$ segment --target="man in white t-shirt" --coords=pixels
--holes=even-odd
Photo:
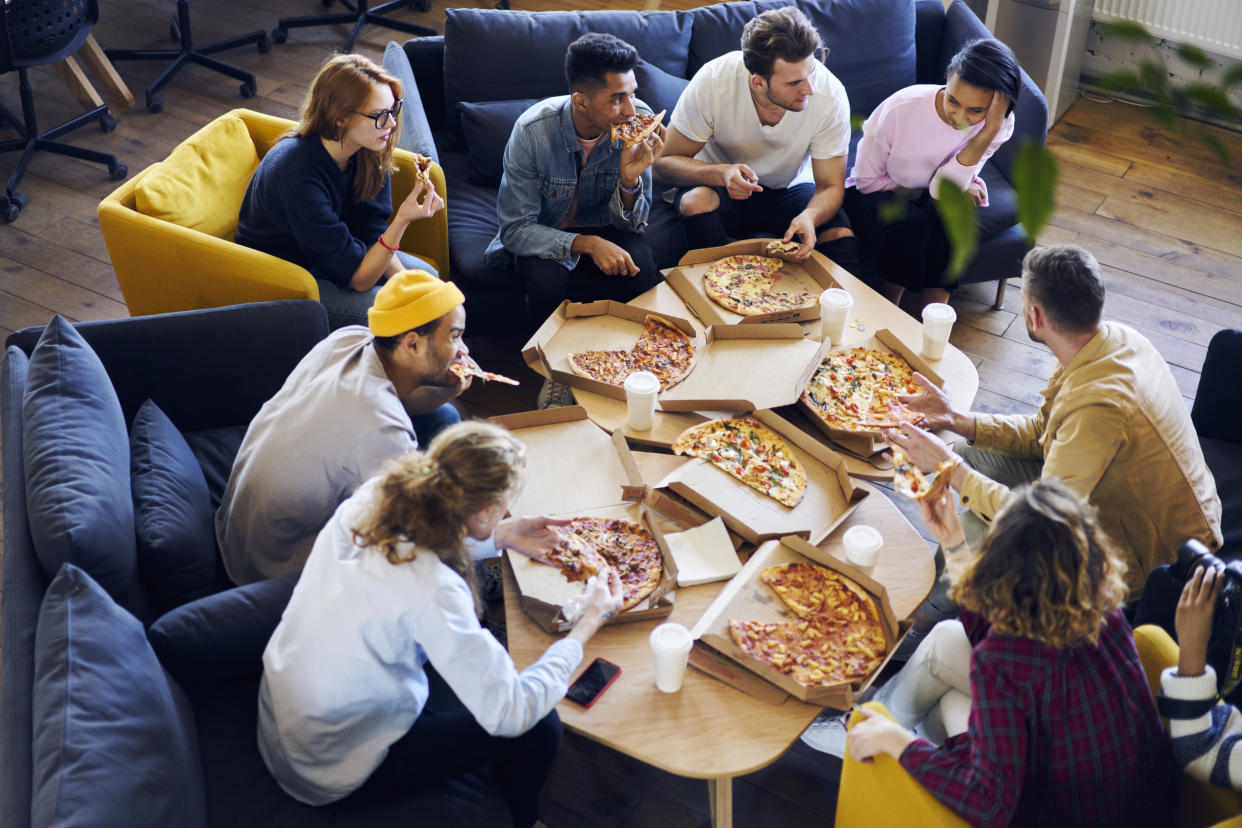
[[[849,103],[842,84],[815,55],[824,50],[818,32],[802,12],[791,6],[761,13],[744,27],[740,51],[728,53],[705,64],[692,78],[673,112],[665,143],[653,169],[659,183],[677,186],[676,201],[691,249],[712,246],[762,232],[801,243],[796,259],[805,259],[815,247],[849,271],[858,265],[857,245],[841,207],[850,137]]]

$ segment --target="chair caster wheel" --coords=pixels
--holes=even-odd
[[[6,223],[10,223],[16,220],[21,211],[21,205],[14,200],[7,198],[2,198],[0,201],[0,218]]]
[[[128,169],[125,164],[117,162],[109,165],[109,174],[113,180],[119,181],[127,177],[128,173]]]
[[[277,44],[282,44],[286,42],[288,38],[288,30],[278,27],[272,30],[271,35],[272,41]]]
[[[101,115],[99,120],[101,131],[107,133],[115,129],[117,122],[115,118],[106,112]]]
[[[259,53],[263,54],[270,53],[272,46],[272,40],[265,34],[262,39],[258,41],[257,46]]]
[[[239,86],[239,91],[242,98],[247,99],[254,97],[257,92],[256,85],[249,83],[244,83]]]
[[[147,108],[150,113],[155,114],[160,114],[163,110],[163,101],[158,98],[152,98],[147,100]]]

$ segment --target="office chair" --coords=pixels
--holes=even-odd
[[[418,36],[434,36],[440,33],[435,29],[386,16],[385,12],[407,5],[418,11],[427,11],[430,7],[430,0],[389,0],[371,9],[367,0],[340,0],[350,12],[280,19],[271,33],[272,40],[279,44],[287,41],[289,29],[348,23],[354,23],[353,29],[342,51],[347,53],[352,51],[356,40],[363,26],[368,22]],[[329,8],[334,0],[321,0],[322,5]]]
[[[195,48],[193,43],[188,0],[177,0],[177,14],[170,25],[169,36],[180,44],[180,49],[104,50],[110,60],[162,60],[169,59],[173,61],[145,91],[146,106],[151,113],[161,113],[164,104],[157,94],[186,64],[194,63],[243,82],[239,88],[241,98],[252,98],[257,90],[255,75],[209,56],[214,54],[252,43],[256,43],[260,53],[270,52],[271,44],[266,31],[256,31]]]
[[[43,151],[107,165],[109,174],[116,181],[128,176],[128,168],[113,155],[60,142],[56,139],[92,121],[98,121],[103,132],[111,131],[117,123],[103,104],[43,132],[39,130],[28,72],[29,67],[55,64],[74,54],[83,44],[98,18],[97,0],[69,0],[62,4],[51,4],[43,0],[4,0],[0,5],[0,73],[18,71],[22,121],[2,106],[4,120],[16,126],[21,137],[0,142],[0,153],[18,151],[22,153],[0,199],[0,217],[6,222],[15,221],[27,199],[15,191],[34,153]]]

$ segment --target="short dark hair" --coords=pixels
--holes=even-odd
[[[818,32],[804,13],[794,6],[787,6],[782,8],[765,11],[748,22],[742,31],[741,44],[744,65],[750,73],[768,78],[772,75],[775,60],[779,58],[791,63],[801,61],[819,52],[823,55],[827,53]]]
[[[591,92],[606,85],[606,74],[611,73],[623,73],[633,70],[638,63],[639,57],[636,49],[626,42],[610,34],[592,32],[581,36],[569,45],[565,59],[565,75],[570,92]]]
[[[384,354],[391,354],[403,337],[411,331],[405,331],[391,336],[373,336],[373,343],[376,350]],[[434,333],[447,316],[446,314],[410,330],[421,336],[428,336]]]
[[[966,42],[951,59],[946,70],[946,78],[956,76],[967,83],[986,90],[1002,92],[1011,102],[1007,112],[1012,112],[1021,92],[1021,69],[1013,52],[1005,43],[992,38],[981,38]]]
[[[1023,259],[1023,288],[1030,300],[1038,303],[1046,314],[1053,329],[1065,333],[1089,333],[1095,331],[1100,322],[1106,292],[1098,262],[1090,252],[1076,245],[1062,244],[1034,248]]]

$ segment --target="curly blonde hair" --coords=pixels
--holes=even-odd
[[[504,502],[521,484],[525,466],[525,447],[505,428],[473,420],[453,425],[436,436],[426,451],[414,450],[386,464],[375,504],[351,532],[355,543],[377,549],[393,564],[408,562],[416,556],[415,548],[431,551],[475,589],[474,567],[465,543],[468,519],[487,508]]]
[[[336,54],[326,60],[313,80],[302,107],[299,124],[291,131],[296,136],[316,135],[329,140],[340,140],[342,131],[337,122],[348,120],[358,108],[363,106],[375,87],[385,84],[390,88],[395,99],[402,99],[402,87],[398,80],[368,58],[357,54]],[[400,133],[400,119],[398,119],[382,153],[362,147],[355,155],[356,167],[351,195],[355,203],[375,198],[383,186],[385,177],[394,167],[392,155]]]
[[[1127,592],[1124,577],[1126,565],[1097,524],[1095,510],[1058,480],[1049,478],[1015,490],[984,536],[977,553],[954,576],[949,595],[961,605],[987,618],[998,632],[1034,640],[1059,649],[1085,641],[1095,643],[1108,615],[1121,604]]]

